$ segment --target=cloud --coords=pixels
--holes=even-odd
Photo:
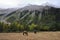
[[[15,7],[19,5],[17,4],[19,4],[17,0],[0,0],[0,7],[4,7],[2,8],[7,7],[5,8],[11,7]]]
[[[33,4],[40,5],[44,3],[48,2],[57,6],[60,6],[59,4],[60,2],[59,0],[0,0],[0,8],[12,8],[17,7],[21,7],[25,6],[29,4]]]

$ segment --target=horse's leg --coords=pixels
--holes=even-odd
[[[28,36],[28,32],[26,32],[27,37]]]

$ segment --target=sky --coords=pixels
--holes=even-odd
[[[59,3],[60,5],[60,0],[0,0],[0,8],[12,8],[23,7],[30,4],[35,5],[41,5],[48,2],[49,3],[55,5],[56,7],[60,7]]]

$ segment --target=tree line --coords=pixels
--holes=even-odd
[[[12,23],[10,24],[6,24],[2,22],[0,22],[0,32],[21,32],[25,30],[28,31],[35,31],[33,30],[42,31],[60,31],[60,28],[59,30],[60,27],[56,27],[54,24],[39,24],[41,25],[32,23],[31,25],[27,25],[21,24],[17,22]]]

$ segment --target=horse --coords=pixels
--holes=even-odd
[[[23,31],[23,35],[27,35],[28,37],[28,32],[27,31]]]
[[[34,34],[38,33],[36,32],[38,31],[34,30]]]

